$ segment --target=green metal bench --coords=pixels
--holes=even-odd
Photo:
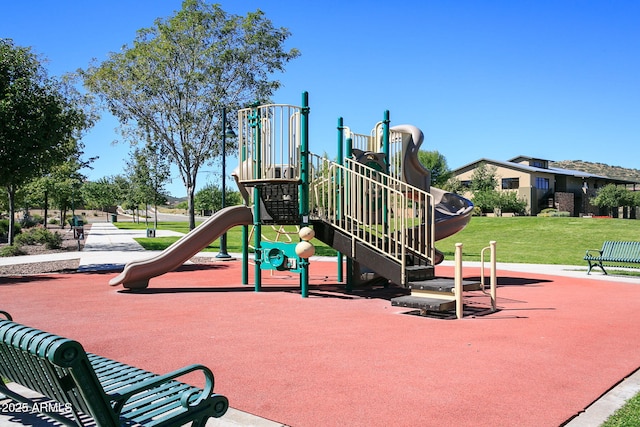
[[[607,273],[603,266],[614,267],[625,267],[640,268],[640,242],[632,241],[604,241],[602,249],[598,250],[591,249],[586,251],[584,259],[588,262],[589,266],[587,274],[590,274],[593,267],[599,267],[606,275]]]
[[[224,396],[213,393],[214,379],[213,373],[203,365],[190,365],[165,375],[159,375],[90,353],[85,353],[81,343],[0,318],[0,393],[25,406],[25,411],[39,412],[65,425],[76,426],[92,425],[103,426],[179,426],[192,422],[192,426],[204,426],[209,417],[221,417],[228,410],[228,399]],[[17,383],[52,400],[50,405],[38,404],[8,388],[4,379]],[[178,381],[175,379],[196,371],[203,372],[206,382],[204,390]]]

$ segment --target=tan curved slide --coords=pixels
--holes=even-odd
[[[147,287],[150,279],[176,269],[222,235],[229,229],[235,226],[252,224],[253,218],[251,209],[246,206],[232,206],[220,210],[211,217],[156,256],[147,259],[133,261],[126,264],[124,270],[117,276],[108,282],[112,287],[121,284],[126,288],[133,289],[142,289]]]
[[[435,210],[435,240],[438,241],[461,231],[470,221],[474,206],[471,201],[457,194],[430,186],[430,171],[421,164],[418,158],[418,153],[424,138],[423,131],[412,125],[398,125],[391,128],[391,130],[403,133],[403,154],[402,173],[404,181],[416,187],[429,192],[434,196]]]

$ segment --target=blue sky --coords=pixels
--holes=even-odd
[[[335,154],[336,120],[343,116],[346,125],[358,133],[368,133],[388,109],[392,124],[410,123],[420,127],[426,136],[422,148],[441,152],[452,170],[483,157],[505,161],[521,154],[553,160],[581,160],[640,169],[640,2],[635,0],[428,0],[364,1],[220,0],[221,7],[229,12],[243,15],[260,7],[276,26],[287,27],[292,33],[287,46],[299,48],[302,55],[288,65],[286,73],[273,76],[285,85],[274,95],[274,102],[299,105],[302,91],[310,92],[310,145],[312,152]],[[49,61],[46,66],[52,76],[87,67],[92,58],[103,61],[108,53],[134,41],[136,29],[151,26],[156,17],[168,17],[181,7],[181,0],[25,0],[17,1],[0,0],[0,37],[13,39],[18,45],[31,47]],[[111,145],[119,137],[115,130],[117,123],[105,113],[103,120],[84,138],[87,156],[100,156],[93,169],[84,171],[91,180],[123,172],[130,148],[127,144]],[[175,197],[187,194],[176,173],[168,188]],[[214,181],[213,174],[204,171],[199,178],[198,188]],[[217,171],[218,165],[203,169]]]

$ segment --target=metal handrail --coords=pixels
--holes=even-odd
[[[490,245],[486,247],[481,250],[481,289],[483,293],[490,296],[491,301],[492,311],[496,311],[497,307],[497,288],[496,257],[496,241],[490,241]],[[489,293],[486,292],[485,277],[484,271],[485,259],[485,253],[486,249],[490,251],[490,289]]]
[[[238,181],[242,183],[279,180],[296,181],[300,179],[300,170],[301,118],[301,108],[296,106],[281,104],[270,104],[238,110],[238,117],[239,130],[238,135],[239,163],[237,171]]]
[[[396,260],[401,264],[404,284],[404,272],[407,262],[407,251],[416,255],[433,265],[435,257],[433,220],[434,216],[434,205],[432,195],[351,159],[345,159],[345,164],[341,165],[326,158],[310,153],[312,175],[310,185],[310,217],[324,220],[352,237],[352,241],[358,241],[375,249],[386,256]]]

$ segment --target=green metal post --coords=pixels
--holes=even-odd
[[[249,281],[248,277],[249,261],[249,254],[248,250],[249,242],[249,233],[247,225],[243,225],[242,228],[242,285],[248,285]],[[244,144],[240,158],[240,165],[244,165],[244,163],[247,159],[246,144]]]
[[[302,95],[301,122],[300,173],[301,184],[300,186],[299,210],[301,221],[300,227],[304,227],[309,225],[309,174],[308,170],[309,162],[309,127],[308,118],[309,114],[308,97],[308,92],[304,91]],[[309,271],[309,263],[307,258],[301,258],[301,273],[300,278],[301,294],[303,298],[308,297]]]
[[[383,129],[383,152],[385,156],[385,174],[389,175],[390,155],[390,127],[389,129],[390,119],[389,110],[384,110]],[[383,222],[385,229],[385,235],[388,235],[389,224],[388,211],[388,194],[385,190],[382,195],[382,216]],[[384,184],[387,184],[386,179]]]
[[[248,255],[249,257],[248,250],[248,226],[243,224],[242,229],[242,257],[243,261],[242,268],[242,285],[248,285]]]
[[[390,127],[389,129],[390,121],[390,117],[389,110],[385,110],[384,114],[383,125],[383,152],[385,156],[385,173],[389,174],[390,157],[389,159],[390,151]]]
[[[261,225],[260,198],[261,194],[259,186],[255,185],[253,189],[254,219],[254,236],[255,266],[254,271],[255,281],[254,288],[257,293],[261,290]],[[254,179],[259,179],[261,175],[261,126],[258,105],[256,103],[252,117],[252,124],[253,140],[255,141],[254,150]]]
[[[254,259],[254,273],[255,279],[254,290],[258,293],[261,289],[261,252],[262,254],[261,244],[260,200],[260,190],[258,186],[254,186],[253,190],[254,206],[254,252],[255,250]]]
[[[341,222],[342,216],[344,197],[344,188],[342,180],[342,169],[338,168],[337,184],[338,188],[337,189],[338,196],[337,211],[338,217]],[[341,116],[338,120],[338,148],[337,161],[340,166],[344,165],[343,153],[344,133],[343,119]],[[343,282],[343,254],[337,251],[337,282]]]
[[[354,271],[353,260],[351,257],[347,257],[346,262],[347,277],[346,278],[346,289],[349,293],[353,290],[354,280]],[[352,138],[346,138],[346,157],[351,158],[353,153],[353,142]],[[349,187],[350,183],[347,179],[344,186],[345,192],[345,196],[349,202],[350,193],[350,189]]]

